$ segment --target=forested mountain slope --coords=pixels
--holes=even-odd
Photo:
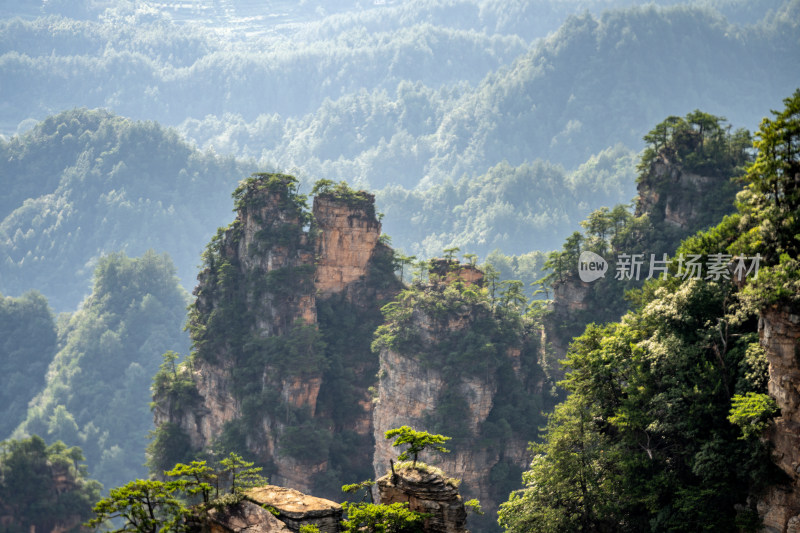
[[[592,11],[573,16],[577,2],[414,2],[314,16],[308,25],[272,23],[264,12],[247,30],[221,19],[175,22],[164,8],[130,10],[122,5],[80,20],[60,17],[7,20],[0,24],[0,73],[4,79],[0,117],[5,133],[14,132],[20,122],[76,106],[105,107],[127,116],[176,125],[202,146],[212,146],[219,152],[253,156],[311,182],[317,178],[346,179],[374,189],[392,183],[412,187],[483,172],[506,159],[513,166],[540,158],[573,167],[618,141],[638,150],[641,134],[656,121],[671,114],[680,115],[698,107],[754,129],[759,118],[755,110],[765,108],[790,91],[798,60],[798,0],[788,0],[770,10],[763,1],[746,8],[742,2],[707,2],[704,6],[640,7],[603,11],[629,2],[588,2]],[[521,37],[517,32],[542,22],[543,28]],[[557,16],[561,27],[541,41]],[[732,14],[734,25],[720,13]]]
[[[762,122],[754,144],[758,151],[745,173],[746,188],[736,196],[735,211],[713,227],[685,239],[666,266],[665,274],[646,281],[643,288],[632,292],[633,309],[616,322],[603,325],[591,324],[572,342],[565,363],[568,373],[562,383],[569,395],[552,413],[543,442],[533,447],[534,458],[523,478],[525,489],[513,493],[500,512],[500,521],[510,532],[587,530],[600,531],[791,531],[800,517],[800,478],[797,471],[798,430],[797,360],[800,269],[797,262],[800,200],[800,158],[796,149],[800,132],[800,88],[784,101],[785,108]],[[702,270],[688,266],[693,259]]]
[[[4,186],[0,195],[0,290],[9,295],[17,295],[34,288],[43,293],[56,310],[73,310],[90,289],[90,279],[97,260],[102,254],[117,251],[139,254],[150,248],[169,252],[175,259],[185,287],[192,287],[203,243],[226,217],[230,209],[225,206],[231,188],[249,168],[247,164],[199,152],[182,141],[176,134],[153,123],[134,122],[105,112],[78,109],[51,117],[23,136],[0,142],[0,173]]]
[[[56,352],[57,346],[55,318],[46,300],[40,293],[30,292],[18,298],[4,297],[0,295],[0,403],[2,411],[0,418],[0,440],[7,438],[16,426],[25,419],[28,402],[44,387],[47,368]]]
[[[798,2],[794,2],[767,23],[755,27],[735,28],[713,12],[682,6],[671,8],[646,7],[607,12],[597,17],[586,14],[568,19],[558,32],[533,47],[508,67],[490,74],[476,87],[447,87],[439,89],[405,83],[393,91],[367,90],[324,103],[315,113],[279,126],[262,116],[263,125],[227,124],[220,116],[186,122],[182,128],[200,143],[232,146],[227,140],[244,134],[250,127],[257,134],[271,134],[276,146],[253,153],[283,168],[297,168],[300,175],[327,178],[351,177],[361,184],[379,188],[388,183],[424,187],[450,177],[473,176],[504,160],[514,166],[540,158],[572,167],[586,160],[589,156],[617,142],[636,148],[650,125],[669,115],[682,115],[696,108],[725,116],[733,122],[753,129],[761,118],[756,110],[768,107],[792,90],[799,59],[797,18]]]
[[[101,253],[122,250],[134,255],[151,247],[173,256],[184,287],[189,291],[195,284],[196,267],[205,241],[229,215],[229,191],[255,164],[199,152],[185,143],[173,132],[152,123],[135,122],[103,111],[74,110],[50,117],[25,134],[0,143],[0,173],[9,185],[0,192],[0,290],[14,297],[36,287],[57,311],[72,310],[89,290],[89,279],[95,262]],[[514,255],[553,248],[584,216],[599,205],[624,202],[634,195],[634,154],[619,145],[597,155],[571,174],[554,165],[539,162],[518,167],[499,164],[482,177],[438,185],[426,192],[390,187],[378,193],[377,208],[385,213],[384,223],[396,246],[422,258],[438,254],[452,244],[483,256],[498,248]]]
[[[91,475],[109,488],[145,474],[145,448],[152,421],[148,406],[152,379],[162,361],[162,355],[169,350],[188,351],[188,337],[183,331],[188,294],[178,284],[174,267],[168,256],[149,251],[139,258],[130,258],[120,253],[101,258],[95,271],[93,290],[79,310],[59,322],[58,351],[47,369],[45,385],[31,402],[13,437],[38,435],[50,442],[59,439],[69,446],[80,446],[85,454]],[[32,365],[28,371],[32,373],[38,369]]]

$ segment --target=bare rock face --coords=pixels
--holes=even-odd
[[[201,533],[291,533],[290,529],[267,510],[260,506],[247,500],[244,500],[236,504],[219,509],[211,509],[208,513],[208,518],[199,529]]]
[[[466,533],[466,522],[467,514],[457,487],[437,473],[428,472],[410,468],[398,469],[396,475],[388,474],[378,479],[377,484],[381,504],[403,503],[408,502],[410,510],[431,515],[425,520],[423,528],[426,533]]]
[[[661,154],[651,165],[650,172],[640,180],[637,188],[639,195],[636,210],[636,216],[646,213],[663,220],[666,224],[686,230],[691,230],[707,208],[707,203],[702,199],[711,188],[719,186],[723,180],[686,171]]]
[[[244,495],[247,499],[261,506],[271,507],[277,511],[277,519],[286,524],[289,530],[296,532],[304,525],[316,525],[321,533],[338,533],[340,529],[340,522],[342,518],[342,507],[338,503],[325,499],[307,495],[295,490],[283,487],[269,485],[248,490]]]
[[[557,282],[553,285],[554,301],[554,310],[556,314],[563,315],[567,315],[576,311],[586,310],[588,305],[587,299],[591,294],[591,284],[575,278],[569,278],[562,282]]]
[[[759,329],[761,344],[765,348],[769,365],[769,393],[776,401],[781,411],[781,416],[776,418],[773,426],[767,431],[767,437],[774,446],[773,456],[776,463],[787,476],[786,484],[772,487],[758,503],[758,509],[767,532],[772,533],[800,532],[800,316],[787,308],[770,308],[763,311]]]
[[[455,376],[437,364],[426,363],[420,355],[433,352],[437,343],[447,334],[467,334],[474,325],[473,309],[465,308],[460,313],[448,315],[446,320],[432,318],[420,309],[415,309],[412,314],[413,329],[419,333],[420,343],[415,353],[402,353],[396,350],[385,348],[379,354],[380,363],[378,393],[373,414],[375,446],[373,465],[376,479],[387,473],[391,459],[396,461],[399,451],[384,436],[387,430],[407,425],[419,430],[431,430],[431,417],[437,415],[443,401],[442,392],[446,390],[464,401],[463,418],[458,420],[458,425],[467,434],[458,440],[458,445],[449,445],[450,453],[420,453],[420,460],[433,465],[463,481],[465,498],[478,498],[489,513],[494,511],[499,503],[494,496],[490,472],[502,462],[511,463],[521,469],[529,462],[527,451],[527,439],[514,434],[498,445],[484,445],[482,431],[493,410],[500,385],[494,371]],[[509,365],[517,377],[531,368],[521,369],[520,347],[511,347],[505,352]],[[473,283],[481,283],[482,273],[474,275],[476,269],[468,268],[463,270]],[[449,268],[445,271],[454,273],[450,283],[458,279],[467,284],[457,269]],[[441,278],[448,282],[443,273]]]
[[[374,213],[374,195],[367,195],[372,200],[366,205],[361,204],[351,206],[324,194],[315,198],[313,207],[314,217],[321,230],[317,245],[317,254],[319,258],[316,270],[315,285],[319,296],[323,297],[342,292],[351,284],[366,276],[368,264],[372,257],[380,236],[381,224],[377,220]]]
[[[381,227],[374,213],[374,196],[358,192],[353,198],[324,194],[314,199],[312,230],[306,228],[309,218],[293,190],[291,176],[272,175],[246,181],[237,191],[237,218],[212,241],[213,254],[198,278],[193,309],[193,339],[197,346],[191,375],[199,398],[189,407],[172,405],[170,398],[155,398],[154,424],[176,423],[188,437],[193,450],[211,446],[227,427],[243,418],[241,382],[247,380],[251,395],[262,395],[263,415],[248,414],[246,446],[261,462],[274,466],[266,473],[272,480],[310,493],[314,488],[314,479],[329,467],[324,451],[312,459],[310,451],[287,453],[287,446],[298,448],[304,443],[284,439],[297,417],[320,431],[354,431],[362,437],[365,455],[372,449],[372,404],[365,384],[351,411],[352,426],[330,422],[332,408],[320,408],[320,396],[325,396],[328,406],[336,401],[326,383],[324,367],[305,366],[291,362],[271,364],[286,349],[278,347],[276,355],[267,355],[271,341],[309,326],[319,332],[318,304],[340,297],[377,314],[377,297],[368,284],[372,264],[377,256],[391,251],[379,241]],[[375,376],[378,357],[371,353],[367,342],[363,354],[352,355],[351,375]],[[242,376],[241,361],[265,360],[260,368],[249,367],[248,376]],[[358,358],[371,358],[359,367]],[[305,353],[317,350],[310,344]]]

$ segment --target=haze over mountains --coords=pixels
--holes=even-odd
[[[72,309],[88,291],[91,266],[102,253],[122,249],[138,253],[149,247],[172,254],[185,288],[191,289],[202,244],[225,219],[231,185],[254,169],[289,171],[307,187],[321,177],[376,189],[386,231],[398,248],[427,257],[452,244],[484,256],[496,248],[509,255],[554,248],[591,209],[632,199],[634,166],[642,135],[668,114],[682,115],[695,108],[726,116],[733,127],[755,128],[761,116],[792,90],[800,62],[800,3],[726,1],[639,7],[629,2],[483,2],[479,1],[358,3],[272,2],[261,8],[254,2],[85,2],[6,3],[0,27],[0,129],[5,135],[0,173],[7,185],[0,223],[0,290],[11,295],[39,287],[58,309]],[[123,132],[128,126],[162,136],[158,127],[115,120],[117,150],[91,148],[79,135],[96,136],[97,119],[60,128],[58,123],[15,139],[48,115],[75,107],[103,107],[115,114],[174,127],[204,154],[184,144],[170,131],[149,147]],[[209,173],[185,181],[182,161],[204,161]],[[135,226],[124,210],[110,209],[100,218],[103,204],[140,205]],[[247,159],[214,171],[213,153]],[[155,228],[174,226],[195,228],[177,239]],[[97,180],[90,195],[73,184]],[[51,280],[78,278],[70,289]],[[41,152],[43,134],[51,140]]]
[[[145,436],[152,425],[150,384],[165,351],[190,352],[184,312],[206,248],[218,228],[233,221],[231,191],[252,172],[279,171],[299,178],[298,206],[319,179],[342,180],[375,193],[381,226],[408,272],[412,253],[418,258],[475,253],[481,262],[489,258],[506,280],[504,302],[522,317],[530,282],[540,277],[547,250],[568,256],[577,241],[605,245],[602,235],[581,222],[595,209],[632,201],[645,136],[669,115],[684,116],[696,109],[727,117],[715,142],[730,136],[744,147],[759,121],[797,88],[800,69],[800,0],[705,0],[700,2],[607,0],[284,1],[228,0],[7,0],[0,5],[0,327],[0,373],[15,386],[0,385],[6,405],[0,439],[35,434],[83,447],[92,474],[110,487],[145,475]],[[329,302],[317,309],[321,322],[330,322],[326,342],[349,355],[353,325],[360,323],[364,357],[372,334],[364,321]],[[616,319],[623,305],[621,289],[611,297],[599,290],[588,310],[580,298],[566,303],[586,312],[571,325],[582,330],[587,320]],[[653,173],[649,201],[694,210],[708,195],[668,187]],[[539,415],[515,399],[497,405],[511,412],[495,417],[495,433],[514,415]],[[610,225],[632,224],[625,245],[648,243],[629,208]],[[725,185],[706,219],[733,210],[729,200],[741,183]],[[506,468],[502,488],[519,487],[518,471]],[[175,353],[160,369],[177,377]],[[572,334],[562,326],[560,353],[562,357]],[[741,171],[725,168],[719,180]],[[331,474],[328,489],[343,481]],[[227,322],[215,340],[225,341]],[[715,407],[725,414],[727,397]],[[539,427],[527,418],[519,427]]]

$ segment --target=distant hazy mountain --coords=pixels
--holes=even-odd
[[[56,310],[73,310],[90,289],[90,281],[97,259],[104,253],[120,251],[137,256],[149,248],[169,252],[180,266],[178,272],[185,286],[192,288],[203,244],[230,215],[230,189],[253,169],[236,161],[201,153],[184,143],[176,134],[153,123],[135,122],[100,111],[74,110],[49,118],[25,135],[0,143],[0,174],[3,180],[3,190],[0,194],[0,292],[14,296],[31,289],[41,290]]]

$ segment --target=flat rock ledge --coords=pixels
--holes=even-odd
[[[277,519],[284,524],[292,532],[299,532],[300,527],[308,524],[317,526],[321,533],[339,533],[343,513],[341,505],[329,500],[304,494],[296,490],[278,486],[268,485],[251,489],[244,493],[246,500],[262,507],[270,507],[278,511]]]

